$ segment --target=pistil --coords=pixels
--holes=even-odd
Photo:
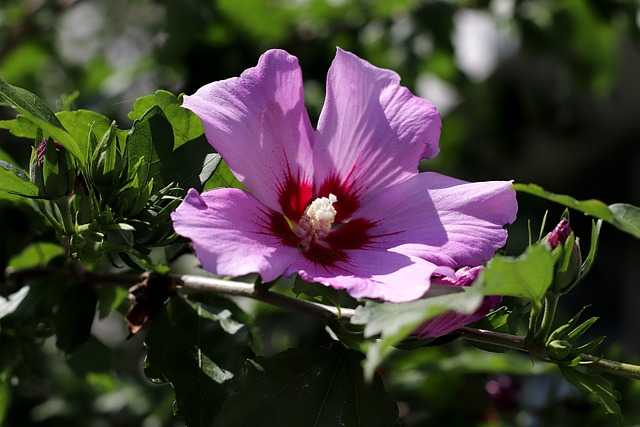
[[[321,197],[314,200],[306,209],[298,224],[296,232],[302,239],[299,246],[301,251],[306,251],[313,240],[321,244],[323,240],[331,230],[332,225],[335,219],[337,212],[333,205],[337,200],[335,195],[329,193],[329,197]]]

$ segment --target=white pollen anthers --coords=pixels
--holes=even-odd
[[[323,197],[315,199],[307,208],[305,211],[305,217],[308,218],[309,224],[315,233],[319,232],[325,235],[330,231],[337,212],[333,205],[337,200],[336,196],[330,193],[328,197]]]

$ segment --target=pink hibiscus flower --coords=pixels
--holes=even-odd
[[[183,105],[201,118],[207,138],[249,192],[231,188],[217,189],[199,194],[192,189],[172,216],[175,232],[192,240],[196,254],[206,271],[232,277],[258,272],[264,281],[271,281],[282,275],[299,274],[303,279],[346,290],[353,296],[400,302],[419,298],[428,290],[433,273],[452,277],[458,266],[481,264],[505,243],[507,234],[503,226],[514,221],[518,205],[509,181],[469,183],[433,173],[418,173],[418,160],[437,155],[441,121],[433,104],[412,94],[400,85],[397,73],[375,67],[352,54],[339,49],[327,76],[327,94],[316,132],[312,127],[304,104],[303,81],[297,59],[283,50],[271,50],[262,55],[256,68],[247,69],[241,76],[205,85],[192,96],[185,96]]]
[[[442,314],[430,319],[418,328],[413,334],[418,336],[423,339],[440,337],[456,330],[461,327],[481,319],[485,316],[502,301],[502,297],[498,296],[490,296],[485,298],[478,308],[471,314],[463,314],[452,311]],[[446,277],[436,277],[432,279],[432,283],[436,283],[447,286],[459,287],[473,285],[483,267],[477,266],[475,267],[466,267],[459,269],[456,273],[454,278]]]

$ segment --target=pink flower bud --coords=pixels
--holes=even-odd
[[[570,249],[564,247],[569,240],[573,232],[567,218],[562,218],[556,227],[547,235],[546,240],[551,250],[556,251],[562,245],[564,255],[559,258],[555,266],[555,276],[551,289],[557,292],[564,293],[569,291],[577,281],[580,274],[582,263],[581,253],[577,237],[573,241],[573,245]]]
[[[42,140],[38,145],[36,149],[36,153],[38,161],[41,167],[44,164],[45,156],[46,149],[47,139],[42,139]],[[65,151],[63,146],[58,142],[54,142],[54,146],[56,151],[63,152]]]
[[[473,314],[463,314],[452,311],[442,314],[428,320],[422,325],[414,331],[414,335],[418,335],[421,339],[434,338],[445,335],[461,327],[479,320],[484,317],[501,302],[501,297],[497,296],[486,297]],[[465,267],[457,270],[455,279],[447,277],[440,277],[432,278],[432,283],[448,286],[469,286],[474,283],[483,267],[477,266],[475,267]]]
[[[567,240],[572,232],[569,222],[567,218],[562,218],[562,219],[550,234],[548,235],[547,240],[552,249],[556,249],[559,243],[565,244]]]

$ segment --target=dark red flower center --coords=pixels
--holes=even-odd
[[[370,230],[375,223],[369,219],[352,217],[360,205],[358,196],[353,184],[346,184],[336,176],[332,176],[321,185],[314,198],[313,184],[288,179],[284,184],[279,186],[279,201],[284,214],[274,212],[270,213],[270,228],[284,245],[297,248],[309,261],[329,267],[334,266],[339,262],[348,260],[347,250],[363,249],[373,240]]]

